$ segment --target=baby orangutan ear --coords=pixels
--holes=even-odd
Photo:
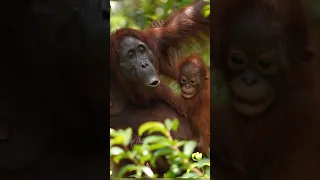
[[[205,78],[205,82],[210,79],[209,78],[207,75]]]

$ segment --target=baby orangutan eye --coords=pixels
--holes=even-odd
[[[278,67],[277,64],[275,64],[272,60],[266,59],[262,60],[259,60],[257,64],[258,64],[258,69],[263,73],[269,75],[276,73],[278,71]]]
[[[232,69],[241,69],[246,66],[247,60],[245,56],[241,51],[237,51],[233,50],[234,51],[231,51],[228,61],[228,66]]]
[[[187,80],[184,76],[180,78],[182,79],[180,80],[182,84],[186,84]]]
[[[191,79],[190,84],[194,86],[195,84],[196,86],[197,82],[196,80],[192,80]]]

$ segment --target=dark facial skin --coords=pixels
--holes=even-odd
[[[195,67],[191,64],[187,64],[182,67],[182,69],[180,79],[180,84],[182,96],[187,99],[194,97],[197,93],[199,88],[200,76],[199,68]]]
[[[120,49],[120,70],[124,77],[130,81],[140,84],[144,86],[156,88],[160,84],[160,80],[154,66],[154,61],[152,53],[146,44],[139,40],[135,38],[127,36],[120,43],[121,48]]]
[[[277,40],[277,24],[264,17],[261,13],[254,12],[255,16],[248,13],[231,23],[230,30],[229,42],[227,46],[227,50],[223,64],[232,94],[232,105],[234,109],[242,115],[247,116],[256,116],[266,111],[272,104],[280,94],[276,90],[281,89],[280,87],[283,81],[281,73],[283,73],[282,59],[283,57],[280,44]]]

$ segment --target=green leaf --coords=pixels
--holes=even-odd
[[[138,144],[134,144],[132,147],[132,151],[138,152],[142,152],[143,147],[142,146]]]
[[[177,131],[179,127],[179,120],[178,119],[174,119],[172,123],[172,129],[173,131]]]
[[[148,177],[152,178],[154,175],[153,171],[148,167],[142,167],[142,170]]]
[[[196,146],[197,145],[195,141],[188,141],[185,145],[183,151],[184,154],[188,157],[190,157],[192,153],[193,153]]]
[[[168,159],[169,163],[172,164],[182,164],[184,162],[185,158],[181,156],[173,155],[174,156],[170,156]]]
[[[205,172],[206,176],[210,177],[210,168],[209,168],[205,170]]]
[[[115,129],[110,128],[110,136],[113,137],[115,135],[116,131]]]
[[[188,173],[194,168],[198,166],[198,163],[192,163],[188,168],[186,172]]]
[[[199,177],[196,173],[192,172],[188,173],[186,173],[179,177],[180,178],[199,178]]]
[[[186,144],[188,141],[180,141],[179,142],[178,141],[176,145],[178,148]]]
[[[116,136],[116,137],[110,140],[110,144],[111,146],[115,145],[119,145],[123,143],[125,138],[123,136],[119,135]]]
[[[134,151],[127,151],[126,153],[127,157],[131,159],[135,159],[135,157],[136,157],[138,153]]]
[[[137,166],[136,171],[137,178],[141,178],[142,176],[142,168],[139,166]]]
[[[165,12],[169,12],[167,11],[173,7],[173,0],[167,0],[167,3],[165,5]]]
[[[157,150],[153,153],[153,156],[150,162],[151,166],[155,167],[156,166],[156,162],[157,158],[167,155],[172,153],[172,149],[168,147],[169,148],[165,148]]]
[[[145,164],[146,162],[151,160],[153,158],[152,155],[153,154],[147,154],[149,155],[141,156],[140,161],[141,164]]]
[[[174,122],[169,119],[166,119],[164,123],[165,123],[166,129],[169,131],[171,131],[173,123]]]
[[[154,150],[163,148],[167,147],[171,147],[171,143],[169,142],[161,142],[153,144],[148,147],[149,151],[153,151]]]
[[[120,154],[118,155],[117,155],[113,157],[113,161],[117,164],[123,159],[127,159],[127,155],[125,154]]]
[[[164,174],[164,178],[175,178],[176,177],[175,173],[172,172],[172,170],[170,170]]]
[[[201,159],[197,164],[199,165],[196,167],[201,168],[205,166],[209,166],[210,168],[210,159],[207,158],[203,158],[205,159]]]
[[[110,148],[110,154],[111,156],[116,155],[118,155],[124,153],[124,150],[122,148],[118,147],[114,147]]]
[[[164,156],[172,153],[172,149],[170,148],[165,148],[157,150],[152,154],[156,157],[163,156]]]
[[[148,144],[161,142],[165,141],[169,141],[169,139],[163,136],[157,135],[151,135],[153,136],[149,136],[144,139],[143,142],[144,145]]]
[[[151,131],[149,130],[154,129],[156,131],[163,132],[164,129],[165,131],[165,127],[162,123],[158,122],[150,121],[152,122],[147,122],[141,125],[138,130],[138,135],[141,136],[147,131]]]
[[[121,168],[120,169],[118,175],[116,176],[120,178],[122,177],[127,173],[129,172],[136,171],[138,167],[137,166],[133,164],[128,164],[130,165],[126,165]]]
[[[198,161],[202,159],[202,153],[197,152],[192,154],[192,158],[194,161]]]
[[[122,131],[123,137],[124,135],[124,140],[123,145],[128,146],[129,142],[130,143],[132,135],[132,129],[130,128],[128,128],[124,131]]]
[[[209,5],[205,5],[202,10],[202,15],[203,13],[204,17],[208,17],[210,14],[210,5],[208,4]]]
[[[181,172],[181,170],[177,164],[173,164],[173,166],[172,164],[170,168],[171,170],[175,175],[179,175]]]

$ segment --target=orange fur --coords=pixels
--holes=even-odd
[[[202,153],[207,153],[210,142],[210,87],[209,72],[203,61],[201,57],[194,53],[186,58],[179,62],[178,66],[180,77],[182,76],[181,72],[184,66],[188,64],[192,64],[196,68],[200,68],[200,77],[199,88],[196,95],[191,99],[184,99],[184,103],[187,109],[187,116],[192,122],[195,126],[195,131],[199,131],[200,137],[200,141],[199,148]]]

